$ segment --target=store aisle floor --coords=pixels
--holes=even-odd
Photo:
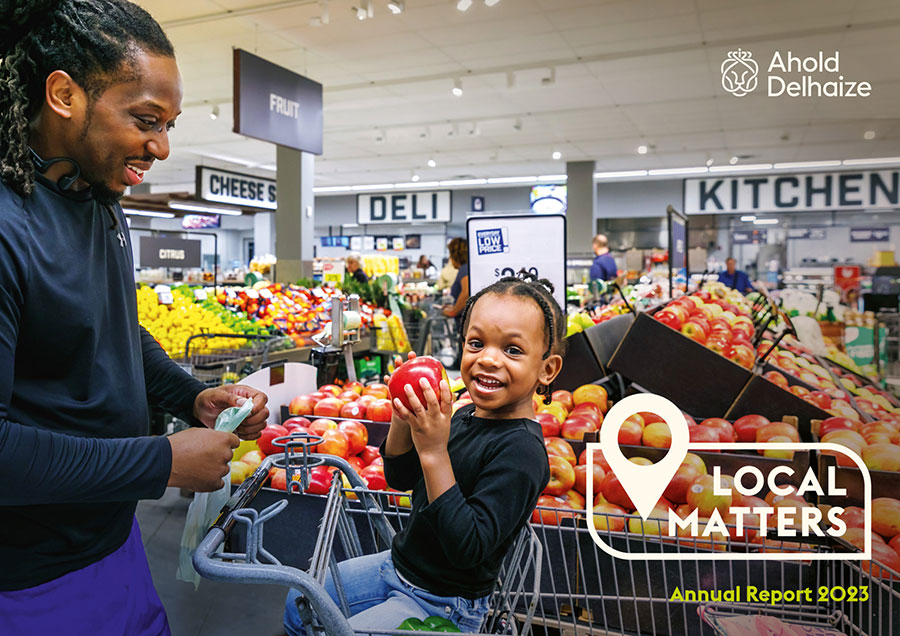
[[[256,636],[276,636],[284,633],[281,620],[287,588],[277,586],[243,585],[202,580],[196,592],[191,584],[176,580],[180,540],[190,499],[182,497],[177,489],[169,488],[160,500],[142,502],[138,505],[137,514],[153,579],[167,613],[173,636],[226,636],[232,634],[252,634]]]

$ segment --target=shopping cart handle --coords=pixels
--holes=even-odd
[[[354,632],[338,607],[325,590],[314,578],[307,573],[292,567],[267,565],[250,563],[225,562],[213,556],[225,540],[225,533],[221,528],[215,527],[209,531],[195,551],[193,558],[194,569],[203,577],[212,580],[240,583],[270,584],[281,585],[294,588],[301,592],[313,608],[314,614],[329,635],[344,636],[354,636]]]

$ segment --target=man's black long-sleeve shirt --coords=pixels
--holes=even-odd
[[[397,458],[384,457],[385,478],[390,487],[400,490],[413,489],[411,517],[404,530],[394,536],[392,556],[397,571],[411,583],[439,596],[458,596],[473,599],[489,594],[497,578],[501,564],[511,544],[532,513],[539,496],[549,481],[549,466],[540,426],[531,419],[496,420],[474,417],[474,405],[467,405],[458,410],[452,419],[448,449],[456,484],[432,502],[428,501],[421,465],[415,448]]]
[[[129,535],[137,500],[162,496],[171,468],[171,447],[165,438],[149,436],[149,402],[190,420],[193,402],[203,385],[181,370],[138,323],[132,254],[126,222],[120,207],[100,205],[88,191],[63,193],[54,183],[38,175],[33,194],[23,199],[0,183],[0,564],[0,591],[30,588],[98,561],[120,547]]]

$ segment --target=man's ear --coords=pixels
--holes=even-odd
[[[543,362],[539,376],[539,381],[541,384],[548,385],[554,380],[561,370],[563,362],[563,360],[561,356],[557,354],[550,354]]]
[[[65,119],[80,119],[85,111],[87,104],[87,96],[84,91],[69,74],[61,70],[55,70],[48,76],[45,85],[45,103],[56,114]]]

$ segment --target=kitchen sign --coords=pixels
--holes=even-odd
[[[233,75],[234,132],[247,136],[318,155],[322,154],[323,124],[322,85],[285,68],[281,67],[241,49],[235,49],[233,59]]]
[[[900,203],[900,169],[888,170],[782,175],[757,175],[733,177],[686,179],[684,190],[684,206],[687,214],[695,214],[859,210],[897,207]]]
[[[196,166],[196,191],[201,199],[208,201],[240,206],[254,207],[272,210],[277,209],[276,194],[276,180],[256,176],[212,168],[205,166]]]
[[[426,191],[417,192],[374,194],[361,194],[357,196],[357,224],[364,225],[394,223],[410,223],[449,222],[451,218],[451,191]]]
[[[201,241],[151,236],[140,236],[140,267],[181,268],[201,268]]]

